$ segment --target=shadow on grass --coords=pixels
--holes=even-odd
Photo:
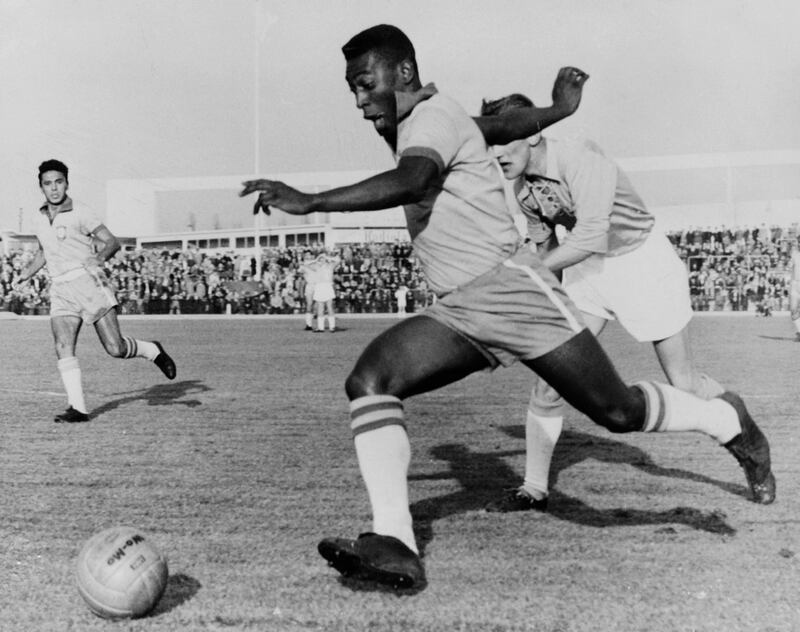
[[[409,476],[409,480],[436,480],[455,479],[463,486],[460,491],[415,502],[411,507],[417,541],[422,553],[433,537],[433,522],[444,517],[470,511],[481,511],[506,488],[518,486],[521,482],[519,474],[506,464],[504,457],[522,455],[524,451],[480,453],[472,452],[463,444],[443,444],[432,448],[431,455],[436,459],[449,462],[449,472],[433,475]],[[721,535],[733,535],[737,532],[726,521],[726,517],[722,512],[680,507],[664,511],[650,511],[621,508],[599,509],[590,506],[580,500],[551,488],[548,514],[556,518],[587,526],[600,528],[626,526],[682,524],[693,529]],[[747,496],[745,488],[679,469],[661,467],[653,463],[649,455],[636,447],[593,435],[566,431],[562,435],[555,451],[550,483],[554,485],[561,471],[575,464],[591,458],[608,463],[624,463],[640,469],[650,475],[690,480],[719,487],[731,493]],[[512,437],[524,438],[524,426],[511,426],[501,429]]]
[[[143,400],[150,406],[182,405],[191,408],[200,406],[201,402],[196,399],[183,399],[190,395],[209,391],[212,389],[199,380],[185,380],[166,384],[159,384],[148,388],[117,394],[124,396],[101,405],[90,413],[93,418],[114,410],[125,404]]]
[[[427,588],[427,583],[414,588],[404,589],[396,589],[386,585],[380,584],[374,581],[368,581],[350,577],[340,576],[338,579],[340,584],[344,587],[354,592],[373,592],[389,594],[401,597],[409,597],[419,594]]]
[[[202,586],[199,581],[189,576],[182,574],[175,574],[168,577],[167,585],[164,593],[156,606],[147,616],[154,617],[166,613],[183,604],[193,598]]]
[[[798,342],[796,336],[776,336],[764,335],[760,335],[757,337],[764,339],[784,341],[793,342]]]

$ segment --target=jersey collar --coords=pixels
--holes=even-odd
[[[408,116],[413,109],[421,102],[428,99],[439,92],[434,83],[429,83],[420,89],[414,92],[395,92],[397,111],[397,117],[398,123]]]
[[[61,204],[54,208],[57,210],[56,215],[61,213],[68,212],[73,210],[73,202],[69,196],[65,196],[64,200]],[[50,206],[47,202],[41,206],[39,210],[43,213],[49,215],[49,210]]]

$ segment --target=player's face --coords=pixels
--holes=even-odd
[[[504,175],[507,179],[512,180],[522,175],[527,167],[531,155],[529,142],[524,139],[522,140],[514,141],[506,145],[493,146],[493,152],[501,167]]]
[[[68,188],[68,184],[64,174],[59,171],[48,171],[42,174],[40,187],[48,202],[53,205],[61,204],[64,200]]]
[[[375,130],[383,137],[392,136],[396,129],[396,104],[395,91],[399,84],[398,74],[396,70],[372,53],[368,53],[347,62],[346,79],[348,85],[356,100],[356,107],[362,110],[363,118],[372,121]]]

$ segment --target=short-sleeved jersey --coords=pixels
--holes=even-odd
[[[103,224],[100,219],[92,213],[76,207],[68,196],[60,206],[57,214],[50,220],[47,203],[40,208],[35,220],[35,233],[42,248],[49,273],[55,279],[65,274],[82,268],[86,260],[93,255],[92,244],[92,233]]]
[[[520,237],[506,204],[502,180],[486,142],[476,123],[457,102],[438,93],[433,84],[421,89],[407,105],[398,101],[399,122],[395,157],[424,156],[435,162],[439,168],[439,177],[420,202],[404,206],[406,220],[416,256],[432,290],[441,296],[486,272],[513,254],[519,245]]]
[[[299,268],[299,270],[303,276],[307,287],[313,288],[314,285],[320,281],[320,270],[319,263],[315,260],[303,264]]]
[[[567,141],[548,138],[541,146],[546,153],[546,173],[522,176],[513,185],[520,207],[528,222],[529,237],[536,243],[541,243],[550,235],[557,225],[561,225],[568,231],[562,243],[568,244],[580,250],[612,256],[620,255],[636,249],[644,241],[654,225],[654,216],[646,210],[644,203],[633,187],[627,175],[591,141]],[[543,151],[534,146],[532,152]]]

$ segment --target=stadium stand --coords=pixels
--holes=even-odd
[[[263,249],[260,278],[255,278],[258,265],[252,254],[187,250],[142,250],[121,252],[106,264],[124,314],[302,314],[304,310],[304,279],[297,271],[306,251],[315,255],[325,250],[321,244],[313,243],[298,247]],[[691,228],[667,233],[670,240],[688,267],[693,308],[697,311],[745,311],[764,316],[788,309],[789,243],[800,235],[797,222],[789,226]],[[409,288],[406,312],[418,312],[435,300],[422,277],[409,242],[345,245],[334,250],[342,259],[335,273],[336,309],[338,313],[392,313],[397,311],[395,292],[402,284]],[[39,273],[30,283],[15,289],[16,275],[31,253],[30,249],[3,255],[0,276],[0,310],[29,315],[49,313],[47,273]]]

